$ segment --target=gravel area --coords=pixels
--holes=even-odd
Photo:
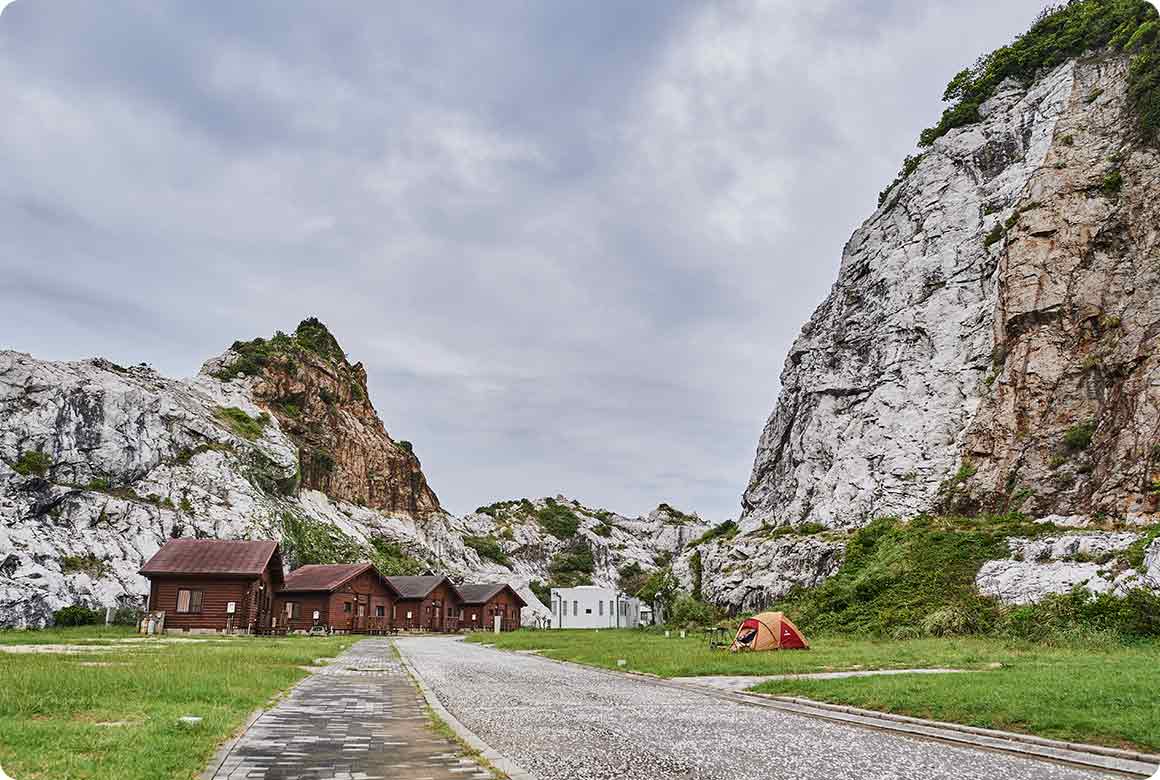
[[[1104,775],[1050,763],[894,735],[787,713],[745,706],[619,674],[567,665],[530,655],[509,653],[445,638],[398,639],[397,646],[449,710],[483,740],[542,780],[649,780],[664,778],[719,778],[723,780],[940,780],[944,778],[992,780],[1091,780]]]

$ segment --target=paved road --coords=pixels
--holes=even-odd
[[[491,773],[481,769],[475,762],[462,758],[456,745],[435,735],[428,727],[424,701],[391,649],[390,640],[366,640],[358,643],[330,665],[298,685],[288,697],[266,713],[246,732],[212,776],[219,780],[436,780],[491,778]]]
[[[1103,775],[1058,765],[888,734],[777,711],[750,707],[656,684],[648,680],[556,663],[536,656],[508,653],[451,639],[398,639],[398,646],[447,708],[463,723],[491,746],[543,780],[655,780],[677,778],[725,780],[910,780],[1092,780]]]

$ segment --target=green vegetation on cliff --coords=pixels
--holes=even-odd
[[[308,353],[334,363],[346,362],[346,355],[337,341],[324,324],[316,318],[312,317],[302,321],[291,335],[278,330],[270,339],[258,338],[248,341],[235,341],[230,349],[239,356],[231,365],[215,373],[215,377],[223,381],[239,376],[256,376],[275,358],[296,358]]]
[[[921,133],[920,146],[928,146],[951,130],[981,121],[980,106],[994,95],[1001,84],[1010,77],[1028,85],[1046,69],[1054,67],[1082,54],[1107,47],[1127,53],[1132,57],[1129,78],[1129,97],[1139,119],[1141,132],[1153,142],[1160,131],[1160,48],[1156,10],[1144,0],[1072,0],[1066,4],[1047,9],[1029,30],[1012,43],[979,59],[973,67],[960,71],[951,81],[942,98],[951,103],[937,124]]]
[[[333,564],[371,561],[383,575],[417,575],[425,568],[423,562],[409,555],[398,543],[377,537],[364,544],[330,524],[314,520],[304,516],[285,512],[280,518],[281,544],[283,554],[288,565],[293,568],[311,564]]]

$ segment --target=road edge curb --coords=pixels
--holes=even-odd
[[[396,640],[392,639],[401,663],[417,686],[427,703],[438,716],[445,721],[455,734],[495,767],[506,774],[512,780],[539,780],[536,776],[525,769],[513,760],[498,752],[456,718],[441,702],[412,663]]]

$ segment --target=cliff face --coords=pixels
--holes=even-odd
[[[1154,520],[1160,463],[1156,374],[1157,309],[1160,172],[1155,149],[1138,142],[1126,95],[1126,57],[1104,53],[1066,62],[1025,89],[1010,80],[982,108],[982,122],[949,132],[937,141],[847,245],[835,289],[802,330],[784,366],[782,395],[760,439],[754,470],[743,500],[742,529],[812,522],[835,528],[858,526],[879,515],[911,516],[928,511],[1022,510],[1038,516],[1108,514],[1137,523]]]
[[[369,398],[363,364],[351,364],[333,336],[316,320],[305,320],[292,335],[278,334],[273,338],[236,343],[229,353],[206,369],[220,378],[239,377],[235,381],[249,382],[255,402],[275,416],[280,426],[298,446],[302,486],[325,493],[332,498],[387,512],[422,516],[440,511],[438,499],[428,485],[410,444],[391,439]]]

